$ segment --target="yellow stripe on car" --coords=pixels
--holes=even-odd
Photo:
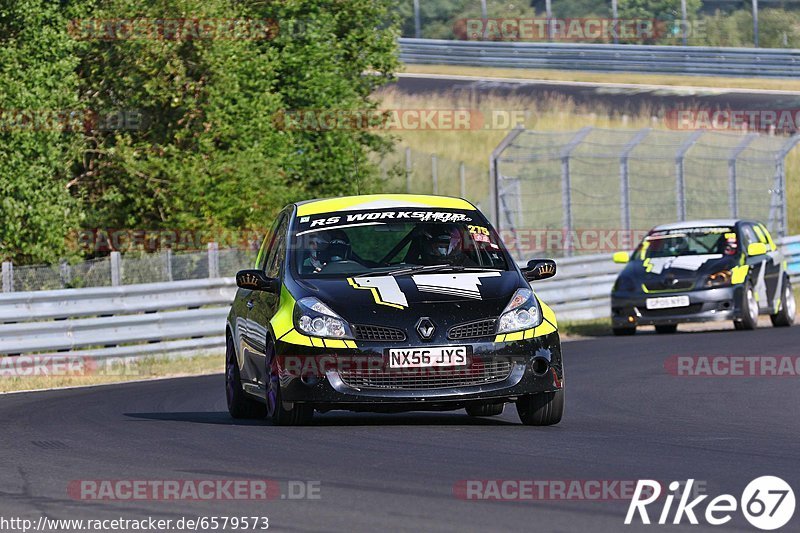
[[[749,265],[742,265],[732,268],[731,284],[739,284],[743,283],[746,279],[747,275],[749,271]]]
[[[307,216],[340,211],[377,208],[383,209],[402,208],[433,208],[475,210],[474,206],[466,200],[458,198],[422,195],[388,194],[379,194],[325,199],[298,205],[297,216]]]

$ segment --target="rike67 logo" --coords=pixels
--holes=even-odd
[[[732,519],[732,515],[739,509],[751,525],[762,530],[774,530],[784,526],[791,520],[795,510],[795,496],[791,486],[782,479],[774,476],[762,476],[751,481],[745,488],[739,500],[729,494],[723,494],[715,497],[706,503],[704,514],[700,512],[701,504],[709,495],[699,495],[690,501],[694,479],[688,479],[683,490],[678,492],[684,484],[675,480],[668,485],[669,492],[663,500],[663,506],[656,523],[662,525],[669,523],[680,524],[684,518],[691,524],[695,525],[699,524],[698,515],[711,525],[724,525]],[[660,482],[653,480],[639,480],[629,507],[624,523],[629,526],[637,515],[642,524],[651,524],[647,506],[657,501],[662,495],[662,488]],[[673,515],[672,506],[677,496],[679,500]]]

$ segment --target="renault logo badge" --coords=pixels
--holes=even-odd
[[[433,337],[435,330],[435,326],[431,320],[427,317],[423,317],[419,319],[416,325],[416,330],[418,334],[422,340],[429,340]]]

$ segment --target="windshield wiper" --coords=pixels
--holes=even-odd
[[[474,271],[487,271],[485,270],[499,271],[499,269],[494,269],[479,267],[470,267],[458,265],[444,264],[438,264],[436,265],[418,265],[409,267],[405,267],[385,272],[379,272],[363,273],[353,277],[364,277],[389,275],[394,277],[425,272],[434,272],[449,271],[453,272]]]

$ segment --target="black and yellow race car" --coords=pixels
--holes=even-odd
[[[769,315],[774,326],[791,326],[795,320],[796,304],[785,260],[766,227],[759,222],[747,220],[698,220],[658,226],[651,230],[632,254],[621,252],[614,253],[614,261],[627,264],[614,283],[611,295],[613,330],[616,335],[631,335],[639,325],[654,325],[658,333],[674,333],[679,323],[727,320],[732,320],[736,329],[755,329],[759,315]]]
[[[309,422],[315,411],[344,410],[385,412],[466,409],[471,416],[501,415],[505,403],[514,402],[523,424],[548,425],[560,422],[564,407],[563,363],[556,318],[552,310],[535,296],[528,281],[554,276],[556,266],[552,260],[533,260],[520,271],[486,218],[469,202],[456,198],[414,195],[366,195],[295,203],[281,211],[262,245],[254,268],[237,273],[238,290],[227,321],[226,386],[228,407],[232,417],[271,417],[275,424],[295,425]]]

